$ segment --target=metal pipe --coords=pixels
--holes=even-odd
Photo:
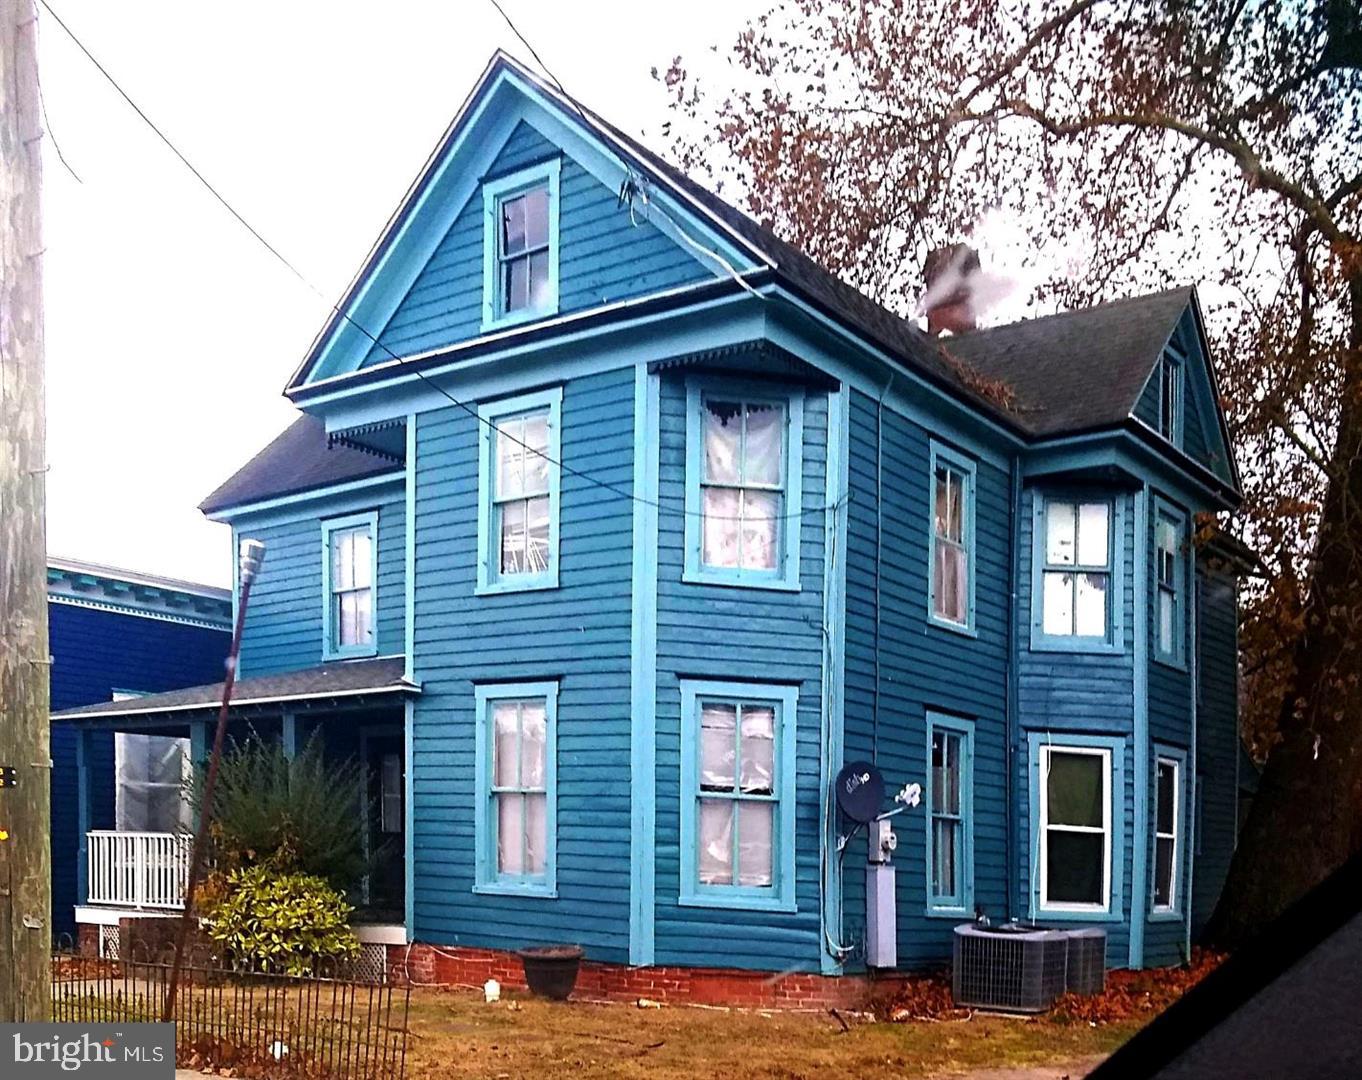
[[[213,800],[239,658],[242,633],[252,585],[263,561],[265,545],[257,540],[243,539],[240,546],[239,559],[240,599],[229,652],[227,659],[221,704],[200,807],[199,818],[193,845],[183,907],[162,1014],[162,1022],[173,1022],[178,986],[190,925],[194,917],[193,908],[212,816]]]

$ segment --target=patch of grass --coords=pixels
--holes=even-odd
[[[979,1015],[960,1021],[885,1023],[851,1021],[849,1032],[827,1013],[772,1013],[677,1006],[643,1009],[624,1004],[551,1003],[528,996],[504,995],[501,1003],[487,1004],[477,992],[419,990],[412,995],[408,1076],[413,1080],[459,1077],[511,1080],[568,1077],[581,1080],[598,1077],[694,1079],[698,1076],[739,1076],[772,1080],[798,1080],[832,1075],[885,1076],[948,1074],[1001,1066],[1057,1065],[1107,1054],[1132,1034],[1138,1022],[1093,1027],[1086,1024],[1059,1025],[1035,1020]]]

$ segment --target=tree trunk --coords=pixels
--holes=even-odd
[[[1351,323],[1336,444],[1316,542],[1304,628],[1294,650],[1293,692],[1285,696],[1279,721],[1281,740],[1269,755],[1249,817],[1245,823],[1208,936],[1213,943],[1232,948],[1250,937],[1362,847],[1362,422],[1362,275],[1359,271],[1347,281]]]

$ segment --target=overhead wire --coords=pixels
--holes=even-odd
[[[327,305],[328,309],[399,365],[407,369],[424,384],[496,434],[565,472],[621,499],[638,502],[661,511],[716,520],[744,520],[739,516],[707,514],[703,509],[691,510],[685,506],[685,495],[645,498],[554,457],[508,432],[475,407],[453,395],[408,358],[401,357],[338,304],[332,302],[219,191],[139,105],[46,0],[39,0],[43,8],[130,108],[227,212],[286,270]],[[562,86],[496,0],[489,0],[550,78],[561,94],[593,129],[597,127],[579,103]],[[764,300],[718,253],[701,247],[668,217],[668,221],[682,239],[710,255],[728,270],[735,281],[748,292]],[[836,509],[819,505],[805,508],[794,514],[776,515],[766,520],[788,520]],[[663,500],[681,502],[680,509],[664,509]],[[637,177],[630,164],[619,158],[630,177]]]

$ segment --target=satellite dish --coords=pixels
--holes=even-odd
[[[860,761],[846,764],[838,773],[834,785],[836,802],[842,813],[851,821],[861,824],[869,823],[877,818],[884,800],[885,790],[883,777],[877,766],[868,762]]]

